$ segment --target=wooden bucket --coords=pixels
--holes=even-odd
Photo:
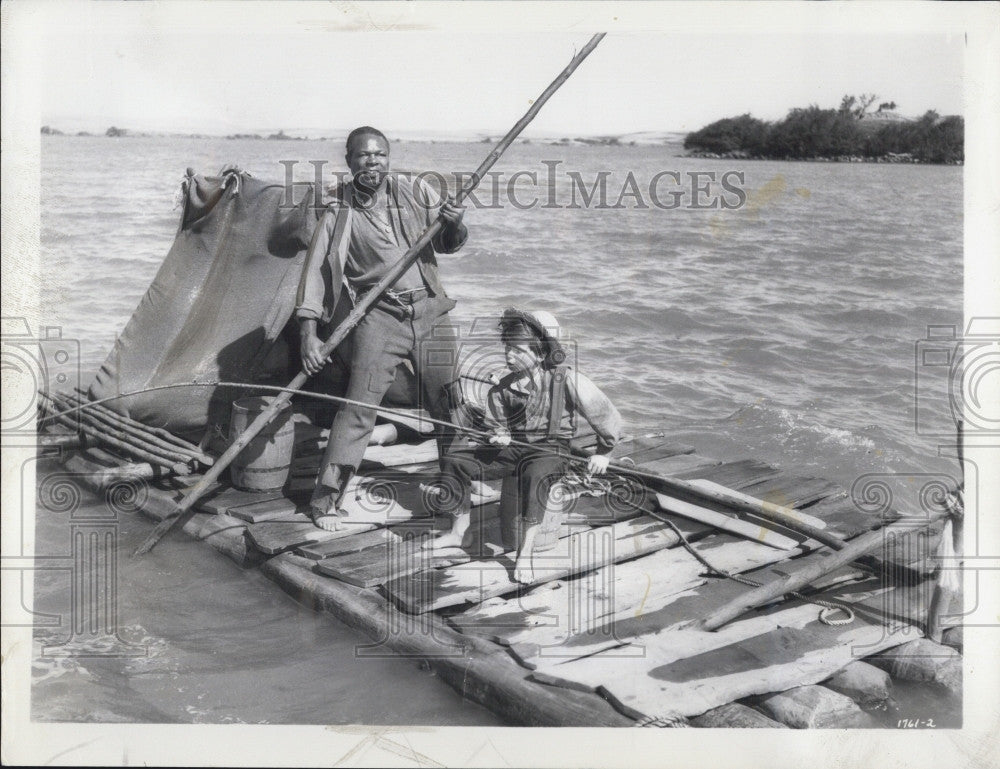
[[[273,419],[237,456],[230,465],[230,475],[233,486],[243,491],[260,492],[280,490],[285,484],[289,476],[294,447],[294,424],[291,419],[292,411],[290,404],[286,404]],[[230,424],[230,442],[234,441],[269,404],[272,399],[265,397],[249,397],[233,401]]]

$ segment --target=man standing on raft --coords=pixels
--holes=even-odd
[[[495,479],[514,474],[517,480],[517,498],[511,506],[523,520],[523,533],[520,538],[514,574],[516,581],[528,583],[534,579],[530,560],[552,486],[561,480],[570,464],[580,415],[590,425],[597,442],[596,452],[588,458],[587,473],[601,475],[609,466],[608,454],[621,438],[622,425],[621,415],[602,391],[590,379],[565,365],[565,352],[557,337],[558,323],[548,312],[523,312],[512,308],[505,311],[500,321],[501,339],[505,347],[505,359],[510,372],[488,391],[486,423],[493,433],[486,444],[453,447],[442,460],[442,497],[449,502],[439,507],[455,516],[451,531],[427,543],[426,548],[471,547],[471,483],[475,480]]]
[[[446,385],[452,382],[457,350],[453,338],[446,333],[433,334],[435,355],[421,355],[421,342],[432,337],[433,328],[448,325],[448,313],[455,305],[442,288],[434,252],[452,254],[463,246],[469,234],[462,222],[464,208],[442,200],[423,180],[389,173],[389,142],[378,129],[364,126],[351,131],[346,143],[346,160],[353,177],[319,221],[307,254],[295,311],[300,324],[302,367],[312,376],[324,367],[318,327],[330,324],[343,281],[357,298],[372,288],[439,215],[444,225],[415,263],[360,321],[353,333],[353,352],[346,398],[378,406],[394,380],[397,366],[408,358],[413,364],[423,402],[433,419],[451,421]],[[346,518],[339,506],[349,480],[360,464],[377,416],[375,410],[346,404],[336,413],[310,505],[310,515],[318,527],[335,531]],[[444,456],[451,435],[438,431],[439,451]]]

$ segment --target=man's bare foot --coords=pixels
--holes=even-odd
[[[307,513],[313,522],[317,527],[326,531],[340,531],[344,526],[344,515],[336,510],[326,513],[314,508],[310,508]]]

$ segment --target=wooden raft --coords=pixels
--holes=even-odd
[[[684,626],[750,588],[711,573],[681,546],[677,530],[717,568],[765,582],[807,567],[818,544],[791,533],[797,544],[791,551],[738,537],[676,515],[662,515],[652,493],[634,492],[624,505],[618,498],[582,495],[575,500],[555,550],[534,556],[535,583],[528,587],[511,581],[514,554],[501,551],[495,491],[478,500],[473,547],[431,554],[420,547],[427,534],[444,524],[425,516],[421,485],[433,479],[427,443],[416,446],[371,447],[346,503],[364,522],[344,531],[322,532],[300,512],[312,483],[308,465],[281,494],[253,495],[222,487],[201,503],[197,516],[184,528],[246,566],[257,566],[300,599],[309,601],[400,652],[424,655],[447,682],[515,724],[622,725],[650,715],[694,716],[747,697],[820,681],[856,659],[914,639],[920,584],[893,587],[854,564],[841,568],[813,587],[826,598],[855,606],[856,620],[836,628],[818,623],[819,606],[795,599],[751,612],[716,632],[686,631]],[[711,481],[764,500],[803,510],[832,532],[849,539],[880,524],[856,509],[842,489],[822,479],[793,476],[753,459],[725,463],[695,454],[692,448],[655,435],[619,446],[616,458],[629,457],[644,471]],[[415,623],[466,652],[464,668],[432,638],[390,630]],[[169,492],[145,510],[156,518],[169,508]],[[886,610],[903,603],[911,613]]]

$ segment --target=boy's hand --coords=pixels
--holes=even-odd
[[[610,458],[606,455],[598,455],[596,454],[589,457],[587,470],[590,475],[603,475],[607,470],[610,463]]]
[[[497,433],[489,437],[489,443],[492,445],[498,446],[502,448],[509,446],[511,442],[511,435],[507,433]]]

